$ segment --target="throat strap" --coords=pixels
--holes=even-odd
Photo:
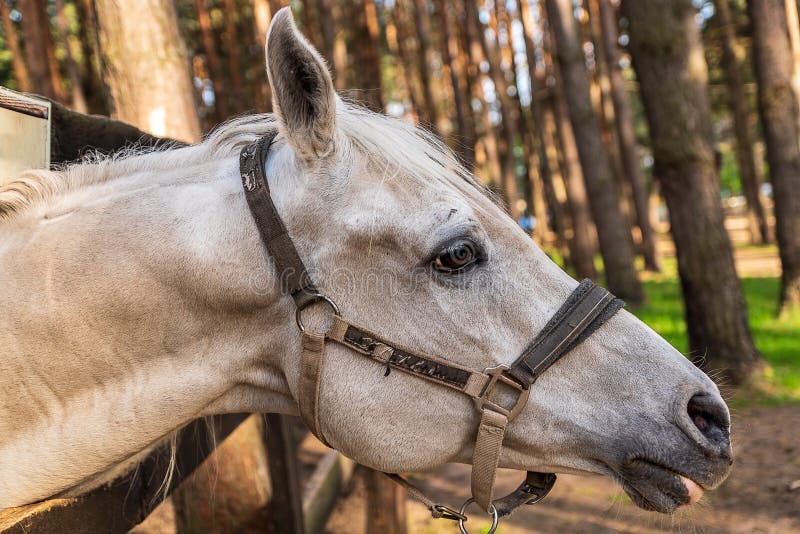
[[[488,408],[482,411],[474,450],[471,477],[471,485],[472,497],[481,509],[488,510],[492,502],[496,471],[499,463],[505,431],[509,418]]]
[[[324,364],[325,346],[325,335],[308,331],[304,331],[301,336],[301,355],[298,406],[301,417],[309,430],[326,446],[333,448],[324,437],[319,422],[319,398],[322,368]]]

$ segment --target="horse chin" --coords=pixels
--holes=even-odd
[[[668,467],[643,458],[637,458],[626,463],[617,476],[623,488],[636,505],[643,509],[663,513],[673,513],[681,506],[694,504],[702,497],[704,490],[702,486],[691,479],[674,471]]]

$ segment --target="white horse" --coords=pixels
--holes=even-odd
[[[346,104],[337,97],[323,61],[296,29],[287,10],[276,15],[268,37],[267,66],[277,114],[244,117],[227,123],[198,146],[108,159],[53,171],[28,172],[0,191],[0,508],[17,506],[53,496],[81,494],[130,470],[144,454],[191,420],[214,413],[253,412],[296,414],[300,347],[292,300],[283,294],[246,204],[238,167],[240,149],[276,127],[280,132],[265,169],[276,204],[316,284],[337,301],[344,315],[394,339],[432,354],[457,355],[459,364],[481,369],[513,360],[576,286],[487,195],[439,141],[407,124]],[[605,474],[616,478],[639,506],[669,513],[723,481],[731,464],[728,411],[713,382],[647,326],[623,310],[536,381],[524,410],[507,428],[501,466],[523,470]],[[338,346],[331,346],[322,375],[319,418],[322,430],[333,446],[359,463],[387,472],[416,472],[451,462],[470,463],[478,416],[467,396],[399,372],[384,376],[384,366]]]

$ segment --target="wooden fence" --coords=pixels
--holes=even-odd
[[[168,488],[163,487],[170,461],[170,453],[166,446],[156,450],[131,474],[79,497],[48,500],[27,506],[0,511],[0,534],[26,534],[67,532],[76,534],[125,533],[145,520],[166,494],[170,493],[194,472],[214,451],[212,443],[221,441],[232,433],[248,416],[244,415],[226,415],[213,418],[211,423],[205,420],[196,421],[182,430],[178,436],[175,473]],[[292,437],[293,418],[272,414],[266,416],[262,434],[267,454],[271,489],[269,502],[263,510],[254,510],[253,515],[259,522],[250,521],[246,530],[252,532],[297,534],[321,531],[343,486],[352,474],[352,463],[334,451],[329,451],[318,464],[302,491],[298,474],[297,443]]]

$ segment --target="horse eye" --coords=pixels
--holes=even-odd
[[[479,258],[475,244],[470,241],[462,240],[447,246],[443,251],[438,254],[434,260],[434,268],[439,271],[448,274],[453,274],[462,272],[470,267],[477,262]]]

